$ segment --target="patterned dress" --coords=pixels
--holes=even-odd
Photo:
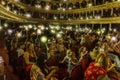
[[[39,68],[40,67],[35,66],[37,65],[32,65],[30,72],[30,80],[46,80],[44,75]]]
[[[100,66],[96,66],[94,62],[93,62],[91,63],[90,63],[89,67],[86,69],[84,77],[84,80],[96,80],[97,79],[99,75],[103,75],[106,76],[107,75],[107,71],[101,67]]]

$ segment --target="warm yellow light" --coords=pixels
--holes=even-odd
[[[88,6],[91,7],[92,5],[92,3],[89,3]]]
[[[38,29],[37,32],[38,36],[39,35],[42,33],[40,29]]]
[[[4,5],[6,4],[5,1],[1,1],[1,4]]]
[[[101,34],[100,30],[98,30],[97,33],[98,35]]]
[[[46,36],[42,36],[41,38],[41,42],[46,43],[48,39]]]
[[[24,25],[25,30],[28,31],[28,26],[26,25]]]
[[[34,30],[37,30],[36,26],[35,28],[34,26]]]
[[[67,8],[70,10],[73,8],[71,7]]]
[[[22,33],[20,32],[18,32],[17,35],[18,38],[22,37]]]
[[[19,2],[19,0],[14,0],[14,2]]]
[[[55,32],[55,30],[51,30],[51,33],[54,34]]]
[[[111,36],[111,41],[114,41],[112,42],[117,41],[117,39],[114,35],[112,38]]]
[[[65,2],[68,0],[63,0]]]
[[[8,29],[8,34],[11,34],[13,32],[12,29]]]
[[[9,12],[10,8],[8,5],[6,8]]]
[[[15,15],[17,12],[17,10],[14,10]]]
[[[82,20],[83,20],[83,17],[79,18]]]
[[[36,8],[41,8],[41,5],[35,5]]]
[[[32,25],[28,25],[29,29],[33,28],[33,26]]]
[[[28,12],[25,16],[28,18],[32,17],[31,16],[30,12],[29,14]]]
[[[56,27],[56,30],[60,30],[60,26],[58,24]]]
[[[115,32],[118,30],[114,29],[112,30]]]
[[[4,23],[4,27],[8,27],[8,23]]]
[[[61,38],[63,36],[59,33],[57,33],[56,36],[57,38]]]
[[[0,28],[1,31],[3,29],[1,25]]]
[[[57,20],[57,18],[58,17],[54,16],[54,19]]]
[[[64,8],[61,10],[65,11],[67,9]]]
[[[50,6],[48,5],[46,5],[45,10],[50,10]]]

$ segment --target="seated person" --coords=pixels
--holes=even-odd
[[[90,63],[89,67],[86,69],[84,76],[84,80],[101,80],[106,77],[107,78],[109,78],[105,76],[107,76],[107,71],[105,67],[107,66],[104,65],[105,61],[105,55],[103,54],[99,54],[101,55],[97,56],[95,61]]]
[[[39,73],[40,71],[39,75],[41,75],[41,76],[46,78],[50,78],[50,76],[57,70],[55,69],[54,69],[46,75],[42,72],[41,68],[37,66],[37,62],[39,62],[37,59],[39,58],[37,57],[35,52],[34,49],[34,44],[32,43],[28,43],[26,46],[26,50],[24,56],[26,66],[26,70],[28,74],[28,80],[30,78],[33,80],[33,79],[34,78],[32,78],[31,78],[31,77],[31,73],[32,73],[37,70],[37,68]],[[36,76],[37,76],[37,74],[33,74]],[[31,71],[31,70],[35,70],[32,72]],[[38,79],[34,79],[34,80],[36,80]],[[30,76],[29,75],[30,73]],[[33,76],[32,76],[33,77],[35,77]]]
[[[27,43],[26,46],[26,50],[23,57],[24,57],[26,66],[29,65],[36,64],[37,58],[36,54],[34,50],[34,44],[32,43]]]
[[[44,75],[39,67],[35,65],[32,65],[31,69],[30,70],[30,80],[49,80],[51,77],[56,71],[55,69],[50,72],[47,76]]]

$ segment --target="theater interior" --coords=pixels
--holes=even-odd
[[[0,80],[120,80],[120,0],[0,0]]]

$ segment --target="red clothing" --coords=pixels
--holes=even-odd
[[[86,69],[85,74],[84,80],[96,80],[99,75],[102,74],[106,76],[107,75],[107,71],[101,67],[100,66],[96,66],[94,62],[90,63],[89,67]]]

